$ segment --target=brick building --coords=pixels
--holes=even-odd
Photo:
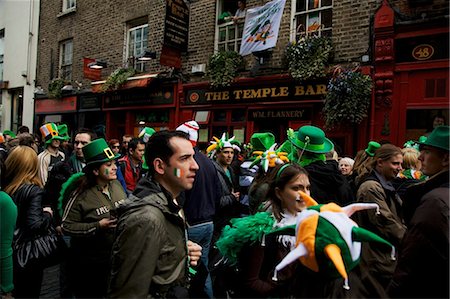
[[[296,33],[301,23],[304,29],[316,19],[321,25],[320,34],[331,36],[335,50],[333,64],[361,63],[364,71],[382,81],[374,89],[373,107],[368,118],[357,129],[344,127],[327,133],[345,154],[352,154],[370,139],[386,139],[401,145],[404,138],[418,134],[426,128],[407,128],[411,117],[419,113],[424,119],[438,112],[448,113],[448,54],[421,61],[400,62],[401,53],[394,53],[388,60],[377,57],[376,42],[389,36],[394,41],[399,36],[446,32],[448,42],[448,0],[355,1],[343,0],[286,0],[276,47],[262,60],[250,54],[244,58],[245,65],[228,91],[244,94],[249,89],[256,93],[271,90],[272,96],[261,99],[255,98],[250,101],[232,101],[220,96],[221,90],[211,90],[204,72],[210,56],[219,49],[239,50],[242,22],[218,22],[220,16],[227,10],[233,15],[237,7],[237,0],[192,0],[189,4],[190,11],[188,50],[182,54],[182,65],[180,70],[160,65],[164,32],[165,1],[151,1],[135,0],[127,1],[61,0],[59,6],[47,0],[41,0],[41,6],[37,81],[45,90],[52,79],[62,78],[72,83],[72,90],[66,91],[60,100],[45,98],[36,100],[36,126],[48,118],[67,123],[72,127],[105,125],[108,137],[113,138],[125,133],[137,133],[142,126],[151,126],[157,129],[174,128],[182,121],[194,118],[201,123],[200,141],[205,142],[225,131],[246,142],[254,131],[272,130],[281,142],[287,128],[308,124],[322,126],[323,88],[328,78],[302,83],[294,82],[287,72],[284,55],[287,44],[298,37]],[[403,79],[417,68],[427,69],[430,77],[438,74],[434,92],[441,97],[429,101],[433,109],[420,112],[429,106],[412,101],[407,105],[408,97],[399,93],[405,85]],[[107,76],[120,66],[133,66],[144,73],[130,78],[122,88],[113,92],[97,93]],[[108,66],[93,85],[86,77],[86,62],[83,58],[106,60]],[[276,98],[279,87],[288,86],[298,90],[311,88],[312,92]],[[156,52],[156,59],[149,62],[141,62],[136,59],[147,48]],[[260,0],[247,0],[247,8],[263,5],[270,1]],[[377,18],[376,14],[382,15],[386,9],[393,13]],[[387,25],[383,23],[390,16],[392,22]],[[205,100],[205,93],[210,97],[210,101]],[[432,82],[420,81],[431,86]],[[382,104],[390,101],[391,105]]]

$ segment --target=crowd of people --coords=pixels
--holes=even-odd
[[[226,132],[212,140],[204,151],[198,148],[199,124],[188,120],[173,131],[158,131],[145,126],[137,136],[127,135],[107,140],[84,128],[78,129],[71,140],[67,124],[46,123],[40,127],[41,136],[32,135],[25,126],[16,134],[6,130],[0,136],[1,187],[0,196],[0,264],[1,268],[0,289],[2,298],[38,298],[46,281],[44,273],[50,266],[57,269],[58,298],[263,298],[267,297],[322,298],[449,298],[449,126],[439,124],[430,133],[416,141],[407,141],[402,148],[389,143],[371,141],[353,157],[341,157],[334,144],[318,126],[302,126],[295,131],[289,128],[284,142],[278,144],[271,132],[257,132],[252,135],[248,144],[242,144]]]

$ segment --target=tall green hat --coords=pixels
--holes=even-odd
[[[65,124],[61,124],[57,126],[58,132],[60,137],[64,138],[65,141],[66,139],[66,141],[70,139],[70,136],[68,134],[68,126]]]
[[[108,146],[105,139],[101,138],[93,141],[89,143],[82,148],[83,154],[86,162],[86,166],[91,165],[97,163],[102,163],[116,159],[121,155],[115,155],[112,151]]]
[[[252,150],[255,151],[265,151],[269,149],[275,142],[275,137],[272,133],[268,132],[263,132],[261,133],[254,133],[251,137],[250,142],[252,146]]]
[[[365,150],[365,151],[369,156],[373,157],[375,155],[375,151],[382,146],[377,142],[373,141],[371,141],[368,143],[368,147]]]
[[[40,127],[40,131],[45,141],[46,146],[47,145],[49,144],[54,140],[65,140],[64,138],[59,135],[59,132],[57,127],[55,123],[47,123]]]
[[[324,131],[317,127],[313,126],[302,126],[297,132],[293,132],[293,134],[288,132],[288,138],[291,142],[293,146],[301,150],[305,151],[319,154],[323,154],[329,152],[334,149],[334,145],[329,139],[325,137]]]
[[[425,145],[437,148],[445,151],[449,151],[449,137],[450,127],[448,126],[439,126],[434,129],[430,134],[426,140],[421,142],[420,140],[418,143],[420,146]]]

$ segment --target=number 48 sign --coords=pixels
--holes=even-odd
[[[412,56],[417,60],[426,60],[430,59],[433,55],[434,53],[434,49],[431,45],[427,44],[422,44],[415,47],[412,52]]]

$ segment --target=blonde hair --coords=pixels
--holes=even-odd
[[[421,163],[418,158],[420,154],[416,149],[412,148],[404,148],[402,149],[403,159],[402,168],[405,169],[411,169],[420,170],[421,166]]]
[[[38,175],[38,160],[36,152],[31,147],[19,145],[10,152],[5,162],[4,179],[4,185],[3,190],[11,196],[24,184],[33,184],[42,188],[43,186],[41,180]]]

